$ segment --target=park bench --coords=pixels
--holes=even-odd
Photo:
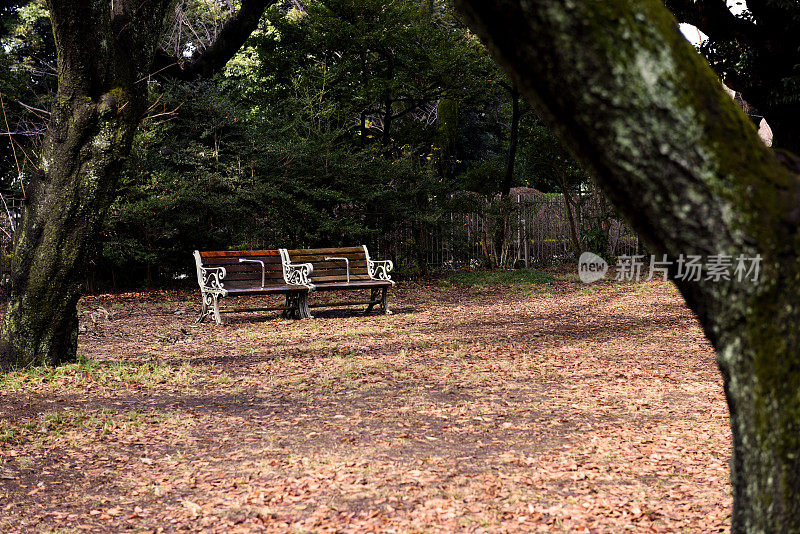
[[[319,307],[334,307],[356,305],[368,305],[364,313],[369,313],[377,304],[384,314],[390,314],[387,304],[387,290],[394,285],[389,273],[393,268],[393,263],[388,260],[371,260],[366,246],[352,247],[281,250],[293,264],[309,264],[313,267],[309,272],[310,289],[312,293],[327,291],[370,290],[370,300],[311,304],[306,300],[299,304],[306,306],[303,316],[312,317],[308,308]]]
[[[194,251],[198,281],[201,290],[202,308],[201,314],[197,321],[202,322],[208,315],[212,315],[217,324],[222,324],[220,313],[278,310],[282,310],[285,318],[304,318],[307,314],[307,295],[311,284],[308,277],[312,269],[310,264],[292,264],[283,250],[257,250],[255,251]],[[285,295],[286,299],[285,305],[276,307],[220,309],[219,302],[223,297],[245,296],[246,295]]]

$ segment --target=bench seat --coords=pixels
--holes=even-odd
[[[227,288],[226,291],[228,295],[243,295],[252,294],[275,293],[298,292],[308,292],[308,288],[304,286],[278,285],[271,285],[273,286],[245,288]]]
[[[392,287],[392,281],[374,280],[360,280],[362,281],[340,282],[330,282],[314,283],[313,291],[343,290],[352,289],[365,289],[377,287]]]

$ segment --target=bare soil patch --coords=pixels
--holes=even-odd
[[[227,325],[197,324],[199,294],[175,292],[87,297],[82,300],[81,363],[57,369],[13,374],[3,378],[0,408],[0,532],[622,532],[727,531],[731,504],[728,477],[730,438],[725,401],[712,350],[672,284],[662,283],[582,285],[562,273],[554,283],[492,287],[448,286],[435,282],[401,282],[389,300],[395,315],[363,317],[357,310],[315,310],[315,320],[281,320],[276,313],[229,315]]]

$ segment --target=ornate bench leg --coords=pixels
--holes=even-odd
[[[204,292],[201,296],[202,307],[200,316],[196,320],[197,323],[202,323],[209,314],[209,304],[211,304],[211,295]]]
[[[219,303],[220,295],[216,294],[212,294],[212,305],[213,315],[215,322],[219,325],[223,324],[219,310]]]
[[[372,288],[370,291],[370,302],[364,312],[365,315],[368,315],[372,310],[376,303],[378,303],[377,299],[378,295],[379,288]]]
[[[308,304],[308,292],[304,292],[298,295],[298,297],[300,314],[300,318],[314,318],[310,311]]]
[[[285,293],[285,305],[286,309],[281,312],[281,318],[284,319],[294,318],[294,315],[296,310],[296,306],[293,295],[292,293]]]
[[[387,298],[388,288],[384,287],[382,290],[382,294],[380,303],[380,307],[382,312],[387,315],[392,314],[392,313],[388,308]]]
[[[282,318],[301,319],[308,317],[311,317],[307,304],[307,293],[299,292],[286,293],[286,309],[281,313]]]
[[[290,318],[297,320],[304,318],[304,314],[303,293],[293,293],[291,298],[292,300],[292,308],[290,314]]]

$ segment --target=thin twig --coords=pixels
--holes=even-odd
[[[22,145],[18,143],[18,148],[22,151],[24,155],[26,160],[28,161],[35,171],[38,171],[39,169],[37,165],[30,157],[27,152],[23,147]],[[23,188],[23,196],[24,194],[24,186]],[[22,187],[22,182],[21,185]]]
[[[16,165],[21,188],[23,193],[23,197],[26,197],[23,184],[22,183],[22,172],[20,168],[16,152],[14,140],[10,132],[10,129],[7,118],[3,100],[2,93],[0,93],[0,106],[2,109],[4,119],[8,135]]]
[[[146,113],[142,120],[151,120],[154,118],[167,115],[175,115],[180,108],[183,104],[184,103],[180,103],[175,109],[171,111],[167,111],[148,116]]]
[[[41,109],[30,106],[20,101],[15,101],[17,104],[29,110],[29,111],[42,113],[50,116],[50,112],[46,110]],[[38,117],[41,118],[43,117]]]
[[[5,208],[12,231],[14,231],[15,224],[14,220],[5,200],[5,196],[0,193],[0,199],[2,199],[3,204]],[[0,226],[0,230],[3,230],[10,239],[12,236],[1,227]]]
[[[162,94],[158,96],[157,100],[150,106],[148,108],[144,115],[146,115],[156,106],[163,96],[163,92]]]
[[[144,77],[136,81],[137,84],[143,81],[148,80],[153,76],[154,76],[163,71],[169,68],[180,64],[180,61],[177,61],[173,63],[165,66],[158,70],[152,73],[150,73]]]

